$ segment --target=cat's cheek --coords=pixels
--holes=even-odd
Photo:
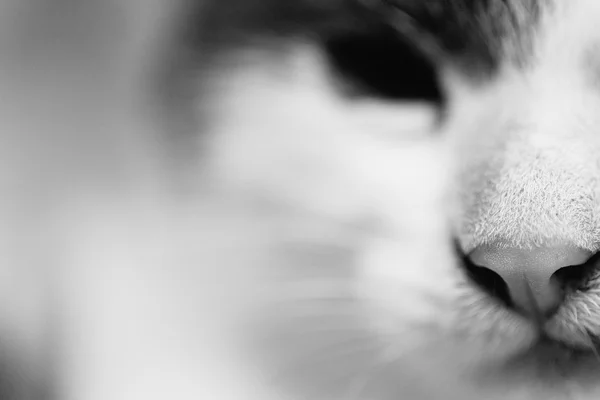
[[[364,250],[360,259],[357,279],[359,295],[369,309],[368,322],[377,334],[394,344],[400,343],[408,349],[438,337],[448,328],[450,322],[448,308],[452,284],[448,271],[452,268],[446,253],[442,250],[434,252],[424,252],[420,243],[399,241],[393,239],[384,238],[371,241]]]
[[[391,239],[372,240],[365,248],[358,265],[357,290],[367,312],[366,324],[397,357],[410,357],[418,348],[427,351],[434,349],[441,359],[463,370],[500,366],[526,352],[537,341],[537,332],[531,324],[492,301],[484,294],[464,282],[462,272],[447,249],[441,247],[436,251],[426,251],[415,242],[401,242]]]
[[[486,365],[492,366],[503,364],[528,351],[538,341],[538,331],[531,322],[507,309],[465,280],[465,277],[460,277],[456,282],[452,309],[450,317],[451,321],[451,328],[448,332],[448,337],[451,337],[455,347],[460,350],[456,354],[464,364],[473,366]]]

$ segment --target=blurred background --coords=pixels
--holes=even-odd
[[[56,353],[60,352],[60,309],[76,295],[63,290],[58,266],[61,243],[61,210],[72,199],[77,204],[77,196],[87,192],[118,190],[140,184],[142,175],[153,181],[154,164],[161,161],[147,156],[155,151],[149,148],[163,139],[159,133],[167,122],[167,102],[160,82],[170,76],[170,65],[164,63],[164,51],[169,51],[169,27],[173,16],[180,15],[180,0],[0,0],[0,222],[0,354],[0,399],[55,399]]]

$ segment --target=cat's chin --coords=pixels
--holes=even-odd
[[[537,375],[543,378],[555,379],[557,375],[564,379],[568,378],[571,381],[579,377],[585,379],[592,376],[597,377],[600,372],[600,359],[596,350],[593,347],[585,348],[546,338],[541,338],[536,344],[519,356],[514,359],[510,365],[516,367],[522,366],[526,368],[532,368],[537,371]]]
[[[523,398],[557,398],[555,393],[563,393],[559,398],[579,398],[581,393],[600,392],[597,379],[600,373],[600,360],[597,353],[591,348],[574,347],[565,343],[541,335],[536,341],[526,348],[506,359],[481,364],[477,367],[470,369],[468,380],[474,387],[475,391],[485,394],[486,398],[500,398],[504,399]]]

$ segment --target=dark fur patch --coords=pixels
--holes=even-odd
[[[506,55],[506,48],[519,49],[526,47],[531,30],[538,18],[540,0],[286,0],[208,0],[200,3],[196,10],[191,16],[186,34],[187,43],[207,56],[215,52],[251,45],[256,39],[266,39],[272,43],[290,44],[290,40],[302,38],[320,43],[341,32],[352,32],[379,29],[384,25],[393,27],[403,39],[411,41],[434,55],[460,62],[463,68],[492,71]],[[524,51],[517,51],[511,56],[520,57]]]
[[[395,6],[399,11],[413,20],[417,28],[445,51],[459,58],[488,68],[496,66],[504,60],[519,61],[525,59],[540,13],[540,4],[538,0],[386,0]],[[408,23],[398,29],[406,28]]]
[[[322,43],[330,37],[346,32],[363,32],[380,28],[383,21],[375,11],[356,0],[291,0],[287,1],[273,0],[209,0],[197,11],[197,16],[189,20],[191,29],[187,33],[187,37],[195,48],[208,53],[247,46],[283,43],[288,44],[295,40],[306,40],[317,43]]]

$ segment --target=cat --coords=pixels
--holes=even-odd
[[[287,295],[290,308],[279,305],[274,314],[280,313],[276,362],[295,388],[311,389],[306,397],[412,398],[591,398],[598,393],[597,321],[595,253],[597,249],[596,196],[596,162],[593,136],[595,123],[595,93],[588,90],[595,80],[595,37],[593,25],[600,17],[599,6],[591,1],[467,1],[449,2],[333,2],[325,6],[298,4],[295,11],[267,2],[206,6],[207,45],[219,49],[215,58],[227,58],[242,75],[241,89],[231,89],[234,102],[223,107],[235,125],[217,134],[219,168],[261,193],[269,203],[280,202],[311,211],[301,222],[314,218],[368,229],[344,247],[354,258],[329,249],[346,264],[320,253],[326,240],[311,238],[302,255],[293,239],[284,240],[293,253],[274,263],[280,275],[276,287]],[[291,113],[301,96],[279,100],[276,83],[249,72],[254,62],[248,48],[264,49],[266,59],[284,60],[288,83],[318,78],[313,93],[324,94],[351,108],[341,120],[348,125],[377,107],[377,123],[399,119],[392,136],[404,153],[390,154],[392,166],[381,165],[396,143],[382,142],[374,124],[363,131],[365,141],[354,142],[352,125],[330,129],[325,116],[318,118],[319,128],[304,128]],[[325,151],[330,132],[343,132],[343,138],[329,149],[326,167],[292,138],[293,152],[317,168],[304,170],[282,143],[298,124],[303,128],[299,137]],[[285,104],[285,112],[266,105],[268,126],[251,131],[266,134],[275,129],[276,138],[241,140],[238,133],[222,145],[223,135],[261,122],[260,101],[272,97],[274,104]],[[323,184],[335,162],[350,154],[355,157],[338,171],[351,171],[352,178],[334,175]],[[412,121],[422,112],[416,106],[429,110],[430,125],[415,126]],[[267,154],[249,152],[252,143],[276,143]],[[429,158],[412,146],[425,138],[415,138],[415,132],[425,135]],[[319,102],[315,98],[302,104],[308,115],[318,114],[308,107]],[[454,257],[446,247],[453,236],[457,246]],[[295,47],[305,50],[307,41],[312,51],[296,57]],[[434,165],[442,169],[433,177],[425,177]],[[286,171],[316,174],[278,176]],[[348,180],[358,193],[341,188]],[[409,142],[399,143],[410,125]],[[238,144],[242,148],[233,156],[226,156]],[[277,340],[267,334],[267,349]],[[279,73],[265,67],[271,80]],[[285,124],[277,124],[278,115],[286,115]],[[229,23],[220,23],[218,15],[225,15]],[[236,83],[228,75],[226,88]],[[302,74],[294,75],[296,61]],[[363,191],[373,195],[372,199],[362,197]],[[289,222],[294,233],[301,228]],[[311,142],[311,131],[320,135]],[[375,148],[372,158],[364,152]],[[416,181],[402,174],[408,170]]]
[[[90,2],[79,6],[71,25],[62,20],[48,24],[59,39],[37,48],[28,41],[0,49],[6,55],[0,81],[12,101],[3,105],[2,163],[2,340],[9,386],[18,388],[14,398],[90,399],[369,399],[595,399],[600,392],[598,338],[596,186],[595,115],[597,67],[595,23],[600,21],[600,4],[594,0],[329,0],[209,0],[193,2],[130,2]],[[73,4],[53,1],[57,11]]]

